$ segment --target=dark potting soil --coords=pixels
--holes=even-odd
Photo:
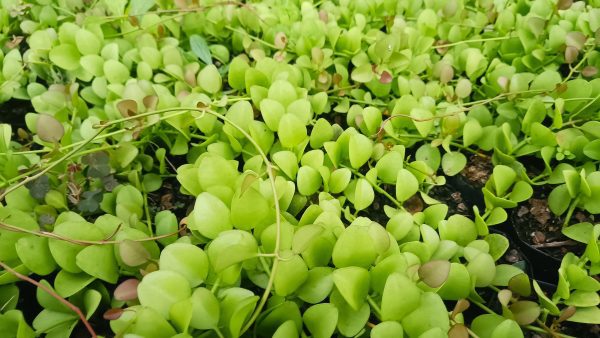
[[[0,123],[10,124],[13,128],[13,132],[16,132],[18,128],[26,128],[25,119],[25,115],[30,112],[34,111],[33,107],[30,101],[12,99],[8,101],[0,104]]]

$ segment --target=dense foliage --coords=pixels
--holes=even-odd
[[[250,2],[203,0],[0,0],[0,100],[4,116],[19,99],[32,102],[22,126],[0,123],[0,265],[0,330],[2,337],[67,337],[90,330],[106,336],[153,337],[469,337],[523,337],[526,331],[562,338],[569,322],[600,325],[599,226],[592,221],[600,211],[600,47],[600,2],[557,0],[331,0],[327,1],[273,0]],[[489,228],[507,221],[510,211],[545,187],[549,190],[548,207],[564,224],[562,232],[584,248],[563,255],[556,290],[546,290],[519,265],[504,260],[510,241]],[[474,156],[494,164],[482,189],[485,206],[455,215],[434,191],[463,170]],[[27,274],[39,285],[35,294],[22,295]],[[571,216],[580,211],[590,220],[582,223]]]

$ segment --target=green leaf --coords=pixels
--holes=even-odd
[[[403,329],[401,324],[395,321],[383,321],[372,328],[370,335],[371,338],[403,338],[403,333],[404,335]]]
[[[284,258],[279,264],[279,268],[274,278],[274,289],[276,294],[284,297],[289,295],[296,291],[304,282],[308,277],[308,268],[305,262],[299,255],[295,255],[290,252],[285,252],[281,254]]]
[[[132,0],[130,3],[129,10],[129,14],[133,16],[140,16],[148,12],[155,4],[155,0]]]
[[[398,273],[393,273],[388,278],[382,295],[381,312],[381,318],[383,321],[392,320],[400,321],[407,315],[413,311],[419,306],[422,292],[409,278],[402,274]]]
[[[190,297],[191,293],[190,286],[186,278],[176,272],[160,270],[148,274],[143,278],[138,287],[138,298],[141,305],[146,306],[155,310],[165,318],[169,319],[169,311],[172,305]]]
[[[205,40],[202,36],[196,34],[192,34],[189,39],[190,43],[190,47],[193,52],[203,63],[207,65],[212,64],[212,58],[210,50]]]
[[[203,192],[197,197],[192,214],[193,222],[189,225],[191,230],[196,230],[209,239],[213,239],[217,237],[219,233],[227,230],[231,230],[233,226],[230,220],[230,211],[226,204],[221,201],[220,199],[208,192]]]
[[[515,171],[511,168],[507,166],[503,165],[496,165],[493,170],[494,185],[495,189],[496,196],[500,197],[505,195],[508,190],[513,184],[517,176]]]
[[[328,267],[316,267],[308,271],[308,275],[305,281],[299,289],[297,293],[299,298],[308,303],[313,304],[320,303],[330,294],[333,287],[332,268]]]
[[[49,53],[49,58],[51,62],[61,68],[71,71],[75,70],[80,67],[79,61],[81,56],[79,52],[76,47],[70,44],[60,44],[52,48]]]
[[[190,299],[192,304],[192,315],[190,323],[190,326],[197,329],[213,329],[219,326],[220,312],[219,302],[212,292],[205,288],[196,288],[193,293]]]
[[[292,148],[298,145],[308,137],[307,130],[305,125],[296,115],[292,114],[284,114],[281,118],[279,122],[278,129],[278,134],[281,145],[285,148]]]
[[[577,308],[574,315],[569,318],[568,321],[573,322],[588,324],[600,324],[600,308],[596,306],[592,307],[587,307]]]
[[[289,82],[284,80],[277,80],[272,83],[268,90],[268,98],[275,100],[282,104],[286,108],[292,102],[298,99],[295,87]]]
[[[558,215],[562,215],[567,209],[569,205],[568,201],[570,201],[571,197],[567,188],[566,183],[558,186],[552,190],[548,197],[548,204],[549,208],[554,214]]]
[[[507,319],[495,314],[483,314],[474,319],[471,325],[471,330],[481,338],[493,338],[508,337],[523,338],[523,334],[517,323],[513,320]]]
[[[445,175],[449,176],[453,176],[459,173],[463,170],[467,163],[466,156],[459,152],[450,152],[443,155],[441,165],[442,163],[442,168]]]
[[[583,149],[583,153],[588,157],[594,160],[600,160],[600,139],[596,139],[586,144]]]
[[[374,199],[374,192],[372,187],[370,183],[365,179],[361,178],[356,181],[354,196],[354,202],[353,202],[355,210],[364,210],[373,203]]]
[[[80,291],[96,279],[96,278],[85,273],[74,274],[67,272],[64,270],[60,270],[57,275],[54,282],[55,287],[58,294],[64,297],[68,297],[73,295]]]
[[[208,266],[209,264],[207,255],[202,249],[194,245],[185,243],[174,243],[165,247],[161,253],[159,263],[160,270],[174,271],[185,277],[188,281],[191,287],[196,287],[206,280],[208,273]]]
[[[396,197],[399,201],[403,202],[407,200],[411,197],[417,192],[419,188],[419,184],[417,179],[409,170],[405,169],[399,169],[396,180]]]
[[[87,30],[82,28],[83,29],[78,30],[75,36],[75,40],[77,47],[79,51],[82,55],[86,55],[99,54],[101,47],[101,42],[99,38],[93,33]]]
[[[447,221],[441,221],[438,226],[441,239],[454,241],[464,247],[477,238],[477,230],[474,222],[466,217],[458,214],[450,216]]]
[[[336,287],[345,300],[354,310],[358,311],[363,305],[366,299],[367,294],[369,290],[369,273],[366,269],[353,266],[333,270],[333,280]]]
[[[76,259],[77,266],[90,275],[91,275],[112,284],[116,283],[119,277],[119,270],[112,245],[93,245],[85,248],[77,254]]]
[[[233,265],[255,257],[258,253],[258,245],[255,238],[248,232],[240,230],[231,230],[220,233],[218,237],[214,239],[208,247],[207,253],[212,266],[217,273],[219,273],[225,269]]]
[[[347,227],[338,238],[333,249],[332,257],[334,265],[339,268],[343,267],[354,266],[368,268],[373,262],[377,256],[375,246],[368,233],[368,230],[361,227]]]
[[[457,263],[451,263],[450,272],[449,272],[447,280],[437,292],[443,300],[457,300],[468,297],[472,287],[471,284],[471,279],[468,271],[465,265]]]
[[[63,240],[55,239],[49,239],[49,248],[52,255],[58,265],[68,272],[75,273],[81,272],[82,270],[76,263],[76,255],[85,248],[84,246],[77,244],[67,242]],[[67,221],[54,227],[54,234],[74,240],[94,240],[98,241],[103,239],[102,233],[90,223],[83,221]]]
[[[597,292],[587,291],[575,290],[565,302],[566,305],[580,307],[586,307],[597,306],[600,302],[600,297]]]
[[[303,313],[303,320],[309,332],[316,338],[327,338],[332,336],[335,330],[338,320],[338,309],[333,304],[327,303],[320,303],[310,307]]]
[[[221,89],[222,85],[222,79],[220,74],[216,66],[211,63],[206,66],[199,72],[197,76],[197,80],[198,84],[203,91],[210,94],[214,94],[218,93]]]
[[[281,169],[286,176],[293,180],[295,179],[298,171],[298,160],[296,156],[293,152],[289,151],[280,151],[272,155],[272,159],[275,164]]]
[[[439,328],[443,332],[447,332],[450,327],[448,312],[442,300],[437,294],[430,292],[426,292],[422,294],[420,303],[417,309],[405,316],[401,323],[407,336],[411,337],[415,336],[417,337],[433,328]]]
[[[30,236],[19,238],[19,240],[15,243],[15,248],[19,258],[28,269],[39,275],[48,275],[56,269],[57,265],[52,256],[48,246],[48,239],[44,237]]]
[[[410,116],[417,130],[422,137],[427,137],[433,128],[434,124],[433,118],[434,116],[431,111],[421,108],[413,108],[410,112]]]
[[[584,222],[583,223],[579,223],[566,227],[562,228],[562,233],[569,238],[582,243],[587,244],[593,235],[594,226],[590,223]]]
[[[377,170],[378,177],[385,183],[390,184],[395,184],[398,176],[399,171],[403,168],[403,164],[404,158],[403,153],[396,151],[391,151],[382,156],[377,162],[375,166]]]
[[[249,186],[243,192],[239,188],[235,193],[231,201],[231,212],[230,219],[235,228],[245,230],[249,230],[268,221],[270,215],[273,215],[272,210],[267,200],[255,186]]]
[[[367,162],[371,156],[373,151],[373,146],[372,142],[368,137],[358,133],[354,134],[350,137],[348,152],[351,165],[354,168],[359,168]]]
[[[350,182],[352,174],[349,168],[340,168],[333,171],[330,176],[328,181],[329,189],[330,193],[340,193],[344,191]]]
[[[559,84],[562,80],[561,76],[557,71],[551,70],[546,70],[535,77],[531,84],[530,89],[535,90],[547,91],[549,92],[554,90],[557,84]]]
[[[358,67],[353,70],[351,76],[352,80],[361,83],[365,83],[369,82],[373,79],[374,75],[371,64],[367,63],[362,65]]]
[[[103,71],[106,78],[110,84],[122,84],[126,82],[130,77],[130,72],[128,68],[122,63],[116,60],[110,59],[104,62]]]
[[[298,330],[293,320],[288,320],[279,326],[273,335],[273,338],[295,338],[299,337]]]
[[[475,286],[479,287],[483,287],[489,285],[493,281],[495,272],[495,264],[493,259],[490,254],[485,253],[481,252],[475,256],[471,259],[467,265],[467,269],[470,275],[475,278]]]

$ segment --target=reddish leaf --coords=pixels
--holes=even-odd
[[[113,308],[108,310],[103,314],[103,318],[106,320],[115,320],[119,319],[122,314],[123,314],[124,310],[120,308]]]
[[[139,280],[135,279],[127,279],[117,286],[114,291],[114,295],[115,299],[122,301],[128,301],[133,300],[137,298],[137,287],[139,284]]]

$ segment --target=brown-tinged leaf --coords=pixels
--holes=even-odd
[[[112,308],[108,310],[103,314],[103,318],[106,320],[115,320],[119,319],[122,314],[123,314],[124,310],[120,308]]]
[[[464,299],[459,299],[455,305],[451,315],[451,318],[454,318],[459,314],[465,311],[470,307],[470,303],[468,300]]]
[[[148,261],[151,257],[148,251],[141,243],[130,240],[125,240],[119,244],[119,248],[120,256],[122,260],[126,265],[131,266],[138,266]]]
[[[124,281],[117,286],[114,291],[114,298],[121,301],[128,301],[133,300],[137,298],[137,288],[139,284],[139,280],[131,278],[133,279],[128,279]]]
[[[571,46],[567,46],[565,50],[565,62],[569,64],[572,64],[575,60],[576,62],[579,52],[576,47]]]
[[[149,110],[153,110],[156,108],[158,101],[158,97],[155,95],[148,95],[143,98],[143,103],[145,107]]]
[[[149,263],[144,269],[140,269],[139,271],[142,276],[144,276],[150,273],[158,270],[158,265],[154,263]]]
[[[584,46],[587,39],[585,35],[581,32],[577,31],[572,31],[566,34],[566,45],[571,47],[575,47],[577,51],[578,51],[582,50]]]
[[[575,313],[576,311],[576,307],[574,306],[568,306],[562,310],[560,315],[558,319],[557,320],[558,323],[565,321],[572,317]]]
[[[585,77],[593,77],[597,75],[598,71],[598,70],[596,67],[589,65],[582,69],[581,74]]]
[[[123,117],[127,118],[133,116],[137,114],[138,110],[137,102],[131,99],[126,99],[119,101],[117,104],[117,108]]]
[[[57,119],[50,115],[40,114],[37,120],[37,134],[39,138],[43,141],[48,142],[57,142],[61,139],[64,134],[64,127]]]
[[[452,66],[446,63],[444,63],[440,71],[439,80],[440,78],[440,83],[446,84],[447,83],[453,79],[454,75],[454,71]]]
[[[508,283],[508,288],[513,292],[525,297],[528,297],[531,293],[531,284],[528,276],[524,273],[515,276],[510,279]]]
[[[381,74],[379,81],[383,84],[387,84],[391,83],[393,79],[392,75],[388,72],[387,71],[383,71]]]
[[[419,276],[424,283],[433,288],[441,287],[447,279],[449,274],[451,265],[449,261],[443,260],[433,260],[424,264],[419,268],[418,272]]]
[[[11,49],[12,49],[18,46],[23,41],[24,37],[22,36],[15,36],[13,35],[12,39],[5,44],[6,48]]]
[[[512,297],[512,293],[511,291],[507,289],[502,289],[504,290],[500,290],[497,295],[498,299],[503,306],[507,306],[509,303]]]
[[[560,10],[565,10],[569,9],[572,5],[573,4],[573,0],[559,0],[557,3],[557,9]]]
[[[319,11],[319,18],[322,22],[327,23],[328,21],[328,14],[326,10],[323,9]]]
[[[497,82],[500,87],[503,91],[506,91],[509,87],[509,85],[510,81],[508,77],[504,76],[500,76],[497,80]]]
[[[468,329],[462,324],[455,324],[448,332],[448,337],[451,338],[468,338],[469,336]]]
[[[541,310],[538,304],[534,302],[530,301],[518,301],[510,306],[509,308],[515,317],[515,321],[520,325],[528,325],[532,323],[540,316]]]
[[[283,49],[286,47],[288,40],[286,34],[283,32],[278,32],[275,36],[274,40],[274,44],[277,49]]]

